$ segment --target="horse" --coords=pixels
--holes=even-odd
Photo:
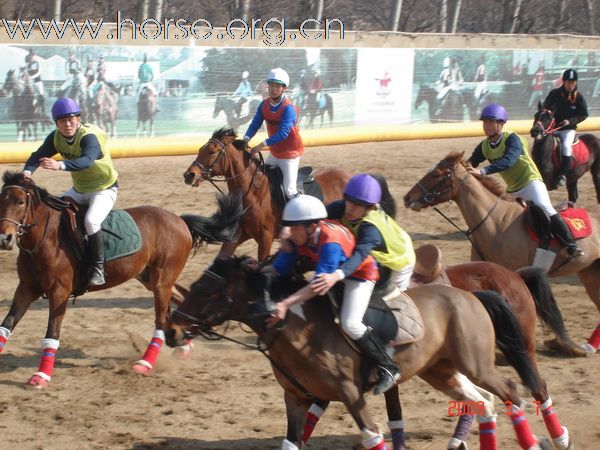
[[[269,256],[273,242],[278,232],[278,226],[282,212],[281,207],[272,199],[270,187],[264,165],[255,159],[252,159],[247,151],[247,143],[242,140],[236,140],[236,132],[232,129],[221,128],[213,133],[209,141],[200,148],[196,158],[183,175],[185,184],[196,186],[203,181],[209,181],[215,186],[218,181],[226,182],[229,192],[242,191],[244,207],[246,211],[241,220],[239,237],[236,243],[228,242],[223,244],[219,255],[230,256],[240,244],[251,238],[258,242],[258,260],[263,261]],[[351,175],[336,168],[326,168],[315,171],[314,178],[321,186],[325,203],[341,199],[345,186]]]
[[[218,95],[215,101],[215,105],[213,111],[213,119],[216,119],[219,113],[222,111],[226,114],[228,128],[236,128],[249,122],[260,103],[260,101],[253,99],[249,100],[248,110],[248,114],[238,117],[235,112],[238,111],[238,103],[226,95]]]
[[[95,95],[91,103],[91,109],[94,115],[96,124],[101,128],[108,132],[113,137],[117,137],[116,121],[118,112],[118,94],[111,89],[105,81],[99,83]]]
[[[334,114],[333,105],[333,98],[327,93],[321,93],[321,100],[317,100],[317,93],[308,91],[306,94],[303,113],[308,119],[308,128],[313,128],[315,118],[320,116],[320,127],[322,128],[325,115],[327,112],[329,119],[329,125],[331,128]]]
[[[244,258],[217,259],[192,286],[181,306],[173,313],[166,334],[167,345],[176,346],[197,335],[219,335],[211,329],[227,320],[239,321],[250,327],[264,344],[276,379],[283,389],[287,416],[287,432],[282,449],[296,449],[302,446],[302,432],[306,413],[314,398],[343,402],[361,431],[363,446],[370,449],[387,448],[368,410],[364,394],[375,382],[374,371],[361,370],[361,356],[335,325],[333,312],[326,297],[318,297],[304,303],[302,314],[290,313],[282,327],[265,328],[264,319],[270,314],[257,307],[257,300],[264,297],[265,282],[262,274],[245,269]],[[519,327],[507,303],[498,294],[488,291],[473,294],[446,285],[428,285],[408,291],[424,321],[424,337],[413,343],[394,347],[394,360],[402,369],[401,384],[416,375],[455,400],[481,402],[481,427],[480,439],[484,442],[493,426],[494,403],[472,383],[497,395],[505,402],[520,405],[520,400],[514,383],[501,377],[494,366],[496,342],[529,389],[538,390],[541,382],[537,376],[526,353]],[[535,438],[515,425],[522,448],[536,445]],[[524,412],[513,406],[512,418],[526,422]],[[285,287],[296,289],[286,280]]]
[[[139,137],[141,131],[142,135],[154,137],[154,117],[157,111],[156,102],[156,97],[153,91],[146,87],[144,87],[138,97],[137,109],[138,115],[136,137]]]
[[[15,245],[20,249],[17,261],[19,281],[10,310],[0,326],[0,350],[33,301],[44,295],[49,299],[49,317],[46,335],[43,341],[43,353],[39,371],[29,379],[28,384],[39,388],[48,387],[52,371],[62,323],[70,297],[75,290],[79,290],[80,266],[75,247],[71,245],[66,227],[61,225],[61,217],[68,204],[39,187],[20,173],[6,172],[3,177],[4,184],[0,193],[0,250],[11,250]],[[106,283],[100,286],[88,287],[90,291],[102,290],[121,284],[134,277],[154,294],[156,332],[143,358],[134,364],[133,370],[144,375],[151,371],[161,346],[163,333],[170,313],[169,299],[177,294],[174,285],[192,250],[198,249],[204,242],[211,243],[233,239],[241,211],[241,200],[233,195],[219,198],[220,210],[210,218],[189,215],[180,217],[164,209],[152,206],[142,206],[126,209],[139,228],[142,240],[141,249],[135,253],[105,262]]]
[[[37,140],[38,124],[40,127],[41,133],[53,124],[46,118],[44,112],[44,96],[36,97],[30,78],[25,70],[18,74],[14,68],[7,72],[2,91],[3,96],[13,96],[13,107],[12,111],[17,129],[17,137],[18,141],[31,140]]]
[[[65,96],[74,100],[78,103],[81,112],[80,116],[82,122],[89,122],[88,104],[89,100],[87,90],[86,78],[78,75],[73,77],[73,81],[70,87],[67,92],[60,92],[58,97],[65,97]]]
[[[535,253],[537,245],[529,235],[526,226],[525,212],[521,205],[516,202],[505,199],[505,191],[498,182],[489,177],[471,175],[465,167],[464,152],[452,152],[443,159],[404,195],[404,206],[416,211],[445,202],[454,201],[458,206],[469,228],[468,233],[472,241],[471,259],[492,261],[513,270],[530,265]],[[550,277],[577,274],[588,295],[600,311],[600,211],[590,209],[589,214],[593,232],[588,236],[578,241],[578,245],[584,250],[585,254],[575,259],[570,259],[562,253],[558,242],[550,242],[550,250],[558,254],[549,272]],[[600,325],[594,332],[588,343],[590,345],[600,338]]]
[[[437,98],[438,92],[430,85],[422,83],[419,87],[415,101],[415,109],[419,109],[423,103],[427,103],[430,123],[447,121],[456,122],[464,122],[464,113],[463,104],[465,103],[463,94],[458,90],[454,88],[449,89],[443,102]]]
[[[546,110],[538,101],[538,110],[535,114],[534,122],[530,132],[535,141],[531,152],[532,157],[541,173],[544,183],[549,190],[556,190],[560,164],[560,141],[557,137],[552,135],[552,131],[556,130],[554,117],[552,111]],[[578,161],[579,152],[575,143],[574,148],[575,164],[566,172],[567,180],[568,201],[575,203],[578,198],[577,182],[588,170],[591,174],[596,192],[597,200],[600,204],[600,140],[591,134],[583,134],[578,138],[584,146],[578,145],[584,152],[586,147],[590,154],[581,161]]]

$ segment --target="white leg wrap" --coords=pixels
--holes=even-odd
[[[148,362],[142,359],[143,360],[140,360],[136,361],[135,365],[141,365],[147,367],[149,369],[153,369],[153,365]]]
[[[153,338],[159,338],[163,341],[165,341],[165,334],[163,330],[155,329],[153,334]]]
[[[404,421],[402,420],[397,420],[395,421],[390,421],[388,422],[388,426],[390,430],[399,429],[404,429]]]
[[[10,338],[11,332],[7,328],[3,327],[0,326],[0,336],[1,336],[8,340],[9,336]]]
[[[563,432],[563,434],[557,438],[553,439],[555,446],[561,449],[567,449],[570,441],[569,439],[569,435],[568,430],[566,427],[562,426]]]
[[[308,413],[311,413],[318,418],[320,418],[324,412],[324,410],[316,404],[314,402],[310,407],[308,411]]]
[[[41,340],[41,345],[42,349],[49,348],[56,350],[59,348],[59,340],[53,339],[45,338]]]
[[[48,382],[50,382],[52,377],[42,372],[36,372],[35,375],[36,375]]]
[[[466,442],[458,439],[454,437],[452,437],[449,441],[447,447],[448,450],[454,450],[460,448],[462,444],[466,450],[467,447]]]
[[[282,443],[282,445],[281,449],[284,450],[299,450],[297,446],[288,440],[286,439],[284,439]]]
[[[366,449],[370,449],[380,443],[383,439],[382,435],[371,431],[365,428],[366,429],[361,430],[361,440],[362,444]]]

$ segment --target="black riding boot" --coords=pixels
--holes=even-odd
[[[562,157],[556,184],[557,187],[563,187],[566,183],[566,175],[571,166],[571,161],[572,157],[568,156],[562,155]]]
[[[91,273],[89,284],[91,286],[96,286],[105,284],[104,271],[104,248],[102,231],[101,230],[88,237],[91,253],[92,262]]]
[[[570,257],[574,257],[581,256],[584,254],[583,250],[577,245],[573,236],[571,232],[568,227],[562,219],[558,213],[550,217],[550,228],[552,233],[566,248],[567,252]]]
[[[372,329],[368,328],[365,334],[359,339],[355,341],[364,355],[371,359],[377,365],[379,378],[373,392],[377,395],[382,393],[393,387],[400,378],[400,370],[392,360],[386,351],[384,345]]]

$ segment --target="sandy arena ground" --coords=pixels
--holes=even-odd
[[[255,449],[279,449],[286,425],[282,390],[274,380],[270,366],[260,354],[226,342],[207,342],[197,339],[191,360],[183,362],[172,359],[168,347],[163,350],[153,375],[144,378],[129,371],[131,364],[141,356],[152,333],[154,316],[152,296],[134,280],[116,288],[88,295],[70,305],[63,325],[55,372],[49,390],[24,389],[25,382],[38,368],[40,339],[45,335],[48,302],[39,299],[22,319],[0,357],[0,449]],[[324,147],[308,149],[301,162],[317,167],[338,166],[354,172],[375,171],[386,175],[393,194],[399,199],[431,166],[451,150],[472,151],[477,139],[443,140],[391,142]],[[600,355],[578,359],[562,358],[544,348],[542,330],[538,325],[538,356],[542,374],[547,379],[561,421],[569,428],[578,450],[600,448],[600,428],[596,415],[600,409]],[[116,160],[121,186],[117,206],[123,208],[144,204],[158,205],[177,213],[210,214],[215,208],[214,190],[208,183],[195,189],[183,184],[181,175],[194,158],[186,156]],[[447,416],[448,398],[417,378],[400,386],[410,449],[444,449],[456,420]],[[442,248],[447,264],[463,262],[469,259],[468,241],[431,209],[416,213],[400,208],[399,220],[418,245],[434,241]],[[574,276],[552,281],[570,334],[579,342],[585,340],[598,321],[598,313]],[[343,407],[333,404],[319,424],[308,449],[341,449],[360,448],[359,431]],[[15,268],[16,252],[0,252],[0,310],[3,317],[8,311],[17,282]],[[214,246],[200,252],[189,261],[179,281],[186,286],[194,281],[217,253]],[[68,174],[39,170],[33,179],[52,193],[59,194],[71,184]],[[518,449],[510,423],[497,400],[499,449]],[[369,405],[379,424],[387,431],[384,399],[368,396]],[[580,205],[592,205],[596,200],[588,174],[580,182]],[[547,434],[541,416],[536,417],[534,406],[527,409],[534,433]],[[230,335],[254,343],[254,336],[234,325]],[[464,225],[457,207],[448,203],[441,209]],[[239,252],[256,255],[254,242],[245,244]],[[478,448],[478,437],[474,432],[469,439],[470,448]],[[503,366],[500,371],[516,380],[514,370]],[[552,194],[554,201],[566,197],[565,190]],[[5,165],[3,169],[20,169],[22,165]]]

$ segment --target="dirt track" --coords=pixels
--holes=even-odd
[[[150,294],[134,280],[117,288],[85,296],[69,307],[62,329],[61,342],[51,387],[44,391],[23,389],[25,381],[36,371],[39,360],[39,340],[45,335],[48,302],[39,299],[17,327],[0,358],[0,434],[0,449],[278,449],[285,431],[285,413],[281,388],[276,384],[267,361],[259,354],[228,343],[196,341],[192,359],[183,363],[169,358],[170,349],[163,349],[153,376],[136,376],[128,367],[141,356],[153,330],[153,308]],[[453,140],[411,141],[349,145],[309,149],[301,162],[317,167],[336,166],[353,171],[376,171],[385,174],[397,200],[437,161],[450,151],[463,150],[470,152],[477,142],[476,138]],[[600,408],[599,387],[600,355],[581,359],[564,359],[544,349],[542,330],[538,325],[539,362],[563,425],[569,428],[578,450],[599,448],[600,429],[596,415]],[[183,184],[181,175],[192,160],[192,156],[116,160],[121,186],[117,206],[122,208],[143,204],[159,205],[176,213],[210,214],[215,208],[214,190],[209,184],[193,189]],[[447,417],[448,399],[416,378],[400,386],[410,449],[444,449],[456,419]],[[400,208],[399,221],[419,244],[432,241],[441,246],[448,265],[469,260],[469,243],[431,209],[416,213]],[[574,276],[552,281],[570,334],[581,343],[598,321],[598,313]],[[347,449],[359,444],[358,430],[341,405],[332,405],[318,426],[309,449]],[[0,314],[7,314],[16,284],[15,252],[0,254]],[[196,279],[215,255],[217,247],[209,247],[190,260],[180,280],[186,286]],[[35,181],[57,195],[69,186],[68,174],[37,171]],[[499,449],[518,449],[508,418],[504,417],[497,401]],[[580,205],[592,205],[595,198],[590,177],[586,175],[580,182]],[[383,400],[369,395],[369,405],[379,424],[387,431]],[[527,408],[533,431],[546,435],[541,416],[535,418],[535,407]],[[461,223],[459,209],[454,205],[444,205],[441,209]],[[231,334],[251,343],[255,337],[236,327]],[[239,253],[256,254],[254,243],[246,243]],[[470,448],[478,448],[478,437],[474,433],[469,439]],[[516,380],[515,372],[504,366],[501,372]],[[556,201],[567,193],[552,193]],[[21,169],[20,164],[2,168]]]

